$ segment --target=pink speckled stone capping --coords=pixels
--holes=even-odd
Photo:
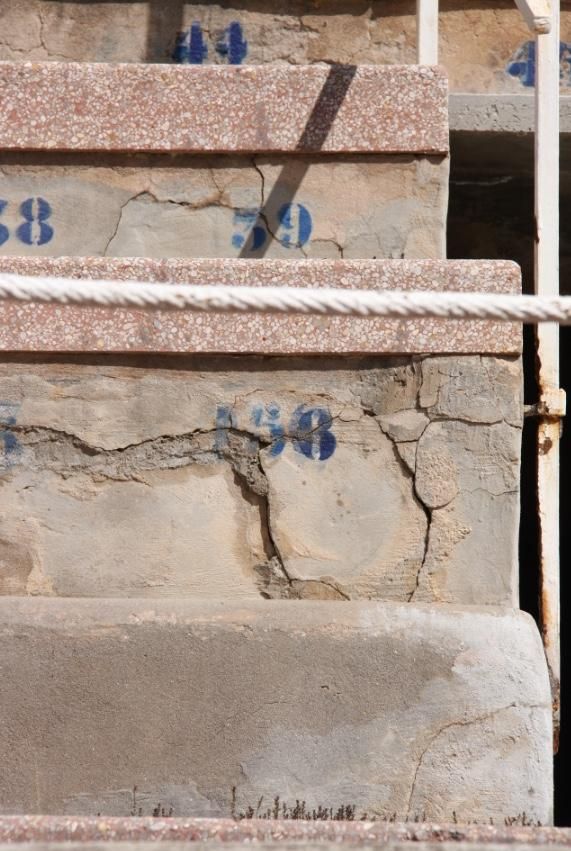
[[[1,302],[0,307],[0,351],[87,352],[260,353],[273,354],[378,353],[468,353],[515,354],[521,352],[521,326],[488,321],[402,320],[372,320],[331,317],[308,317],[250,314],[242,316],[59,306]],[[1,257],[0,272],[96,279],[143,280],[178,283],[263,286],[278,284],[297,287],[326,287],[407,290],[519,293],[522,287],[519,267],[510,261],[305,260],[301,261],[210,259],[37,258]]]
[[[267,850],[268,844],[286,844],[289,849],[295,841],[300,851],[311,851],[312,843],[328,843],[380,849],[392,848],[399,843],[433,843],[433,851],[444,843],[471,843],[474,851],[481,851],[482,846],[510,846],[517,851],[521,845],[559,848],[571,846],[571,832],[569,828],[447,824],[421,823],[389,823],[381,821],[313,821],[291,820],[268,821],[258,819],[237,821],[219,818],[133,818],[69,816],[0,816],[0,843],[42,843],[38,851],[46,851],[45,843],[84,843],[86,847],[95,842],[136,842],[149,851],[148,842],[211,843],[214,848],[223,843],[250,845]],[[77,851],[77,845],[70,844],[72,851]],[[316,849],[323,849],[323,845],[316,844]],[[34,851],[32,844],[26,851]]]
[[[4,62],[0,64],[0,148],[16,150],[190,152],[200,153],[227,152],[331,152],[445,154],[449,151],[447,81],[442,69],[422,66],[188,67],[151,64],[117,64]]]

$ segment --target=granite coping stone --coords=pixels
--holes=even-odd
[[[288,811],[297,800],[306,803],[306,812],[351,810],[356,817],[401,820],[501,822],[527,814],[529,822],[552,823],[552,708],[548,674],[539,632],[530,615],[499,607],[409,605],[395,603],[255,600],[244,603],[178,598],[159,600],[75,599],[4,597],[0,599],[0,632],[3,722],[0,734],[0,799],[3,812],[120,816],[172,813],[181,817],[239,817],[253,808],[272,815],[277,797]]]
[[[447,78],[440,68],[421,66],[362,66],[320,65],[308,67],[186,67],[162,65],[38,62],[0,62],[0,149],[16,150],[190,152],[335,152],[445,154],[449,151]]]
[[[159,841],[170,851],[179,851],[184,843],[216,845],[223,844],[225,848],[252,844],[257,847],[293,844],[297,847],[348,844],[352,845],[382,847],[413,843],[419,851],[429,843],[442,849],[485,846],[490,851],[495,847],[534,846],[567,847],[571,846],[571,829],[540,826],[468,825],[453,824],[319,821],[268,821],[256,819],[237,821],[230,819],[200,818],[113,818],[70,816],[0,816],[0,851],[4,851],[17,842],[30,851],[49,849],[64,851],[113,843],[126,850],[136,844],[140,848]]]
[[[0,306],[0,351],[65,352],[132,352],[309,354],[351,353],[404,354],[518,354],[522,349],[521,325],[488,321],[388,320],[248,314],[243,316],[46,305],[2,302]],[[0,272],[90,279],[143,280],[172,283],[229,285],[362,288],[366,289],[520,293],[521,275],[518,265],[510,261],[363,260],[348,261],[312,260],[290,261],[272,260],[105,258],[48,258],[0,257]]]

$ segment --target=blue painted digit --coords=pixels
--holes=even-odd
[[[524,87],[534,87],[536,76],[536,46],[535,41],[527,41],[519,47],[508,64],[506,69],[508,74],[519,79]],[[560,58],[560,78],[567,86],[571,84],[571,43],[560,42],[559,56]]]
[[[244,39],[241,24],[237,21],[233,21],[225,31],[224,36],[216,43],[216,50],[219,55],[228,59],[229,64],[234,65],[240,65],[246,57],[248,52],[248,42]]]
[[[226,406],[218,406],[216,416],[215,449],[217,451],[221,451],[228,447],[228,430],[234,426],[235,426],[233,414],[230,408]]]
[[[2,458],[0,461],[0,467],[7,468],[11,467],[15,464],[22,453],[22,448],[14,433],[9,429],[17,423],[16,415],[19,409],[20,405],[7,402],[0,402],[0,424],[9,427],[5,430],[0,430],[0,440],[3,446],[2,451]]]
[[[332,424],[332,418],[330,413],[327,409],[318,407],[312,408],[302,405],[295,410],[292,419],[291,430],[294,435],[293,444],[296,451],[310,459],[324,461],[331,457],[335,451],[336,445],[336,439],[331,430]]]
[[[16,233],[21,242],[27,245],[31,245],[40,246],[50,242],[54,234],[54,229],[46,222],[52,216],[52,209],[49,203],[41,197],[27,199],[20,205],[20,212],[25,222],[18,227]]]
[[[507,66],[507,71],[510,76],[517,77],[525,87],[533,87],[535,83],[536,57],[536,47],[534,41],[529,41],[521,45],[516,52],[513,58]]]
[[[174,62],[178,64],[188,64],[199,65],[203,63],[207,56],[208,52],[208,48],[204,41],[202,28],[199,22],[194,22],[191,26],[189,30],[179,32],[176,39],[176,44],[172,56]]]
[[[275,457],[279,455],[285,449],[284,429],[280,421],[281,412],[279,406],[274,403],[266,405],[256,405],[252,407],[251,416],[252,422],[257,429],[266,428],[268,429],[272,442],[270,454]]]
[[[307,243],[311,235],[312,229],[312,219],[310,214],[306,207],[301,204],[293,203],[295,204],[287,204],[281,207],[278,213],[278,222],[277,239],[283,246],[294,248],[298,248]]]
[[[239,209],[234,212],[234,225],[237,231],[232,237],[232,244],[234,248],[239,249],[243,247],[251,233],[251,243],[250,247],[253,252],[262,247],[267,238],[267,233],[264,227],[257,224],[260,211],[254,207],[253,209]]]
[[[4,244],[9,238],[10,234],[8,228],[4,225],[0,224],[0,246]],[[0,215],[2,215],[8,204],[7,200],[0,199]]]

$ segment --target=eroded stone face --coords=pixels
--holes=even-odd
[[[464,356],[419,358],[203,358],[170,360],[150,357],[41,363],[4,363],[0,368],[0,410],[2,462],[0,497],[0,593],[69,596],[189,596],[411,600],[514,605],[516,601],[519,453],[522,417],[520,359]]]
[[[109,158],[44,157],[41,165],[33,154],[23,158],[5,157],[2,167],[2,207],[0,211],[0,253],[5,255],[48,256],[171,257],[390,258],[440,258],[445,256],[448,158],[344,157],[266,159],[262,158],[147,157]]]
[[[411,63],[415,61],[416,28],[414,3],[407,0],[328,0],[322,4],[308,0],[267,4],[259,0],[227,3],[155,2],[101,2],[79,3],[50,0],[0,0],[0,59],[19,60],[23,59],[122,62],[178,62],[192,64],[246,64],[330,62],[348,64]],[[536,74],[531,34],[513,2],[492,0],[459,3],[443,0],[440,4],[440,60],[449,75],[452,90],[467,92],[530,92]],[[571,39],[571,13],[562,8],[562,87],[571,85],[569,43]]]
[[[357,820],[363,814],[385,820],[500,823],[525,813],[528,821],[551,823],[552,762],[551,698],[540,637],[530,616],[509,612],[371,603],[251,602],[247,606],[208,601],[66,600],[0,600],[3,718],[0,740],[0,799],[3,812],[105,816],[152,815],[157,806],[173,816],[238,816],[250,807],[271,811],[276,796],[290,807],[299,799],[308,809],[354,807]]]

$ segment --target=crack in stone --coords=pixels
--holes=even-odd
[[[407,477],[412,480],[413,494],[415,500],[423,511],[426,517],[426,527],[424,539],[424,548],[420,565],[417,571],[415,585],[407,598],[407,602],[412,602],[419,589],[421,578],[424,572],[429,549],[432,518],[433,511],[423,502],[418,493],[416,485],[416,467],[414,471],[409,468],[401,456],[398,450],[398,444],[402,441],[396,441],[383,427],[378,416],[374,416],[382,433],[386,436],[391,443],[397,461]],[[406,441],[406,443],[417,443],[420,438],[415,441]],[[429,424],[428,422],[420,436],[424,433]]]
[[[121,204],[116,224],[113,232],[107,243],[103,252],[103,256],[108,256],[108,252],[112,242],[113,242],[117,235],[122,221],[125,209],[130,203],[135,201],[143,195],[147,194],[146,190],[142,190],[131,197]]]
[[[209,196],[197,201],[176,200],[166,197],[161,197],[148,187],[134,194],[121,204],[116,224],[113,232],[108,240],[102,255],[107,257],[112,242],[116,239],[122,223],[126,209],[129,205],[145,198],[158,205],[170,205],[174,207],[196,211],[212,208],[222,208],[236,213],[240,208],[228,203],[223,200],[224,192],[217,182],[214,176],[214,169],[210,169],[210,175],[217,194],[215,197]],[[268,231],[273,238],[275,237],[268,227]],[[258,168],[254,166],[256,171],[260,173]]]
[[[14,426],[10,430],[29,439],[22,445],[34,452],[34,468],[49,470],[67,479],[71,475],[84,473],[96,480],[125,481],[131,480],[150,486],[143,473],[159,469],[178,469],[196,464],[204,465],[227,462],[245,499],[259,510],[262,535],[268,560],[258,568],[262,595],[283,597],[298,596],[298,591],[287,571],[272,529],[268,482],[260,461],[260,448],[271,446],[273,441],[265,441],[257,435],[233,427],[224,429],[217,428],[197,429],[184,433],[157,436],[121,447],[109,449],[93,445],[75,435],[58,429],[30,426]],[[215,444],[222,438],[222,445]]]
[[[552,708],[541,704],[527,704],[513,702],[505,706],[500,707],[485,714],[474,718],[461,721],[453,721],[444,725],[433,734],[420,754],[414,773],[406,809],[405,821],[409,819],[411,815],[411,806],[415,791],[419,773],[426,755],[432,746],[439,737],[448,730],[457,727],[468,727],[478,723],[482,723],[504,712],[514,708],[520,708],[533,710],[538,709],[543,710]]]

